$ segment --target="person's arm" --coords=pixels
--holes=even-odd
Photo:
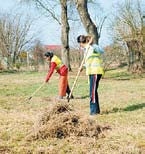
[[[46,77],[45,82],[49,82],[48,81],[53,73],[56,67],[57,66],[55,62],[51,62],[50,66],[51,64],[50,69]]]

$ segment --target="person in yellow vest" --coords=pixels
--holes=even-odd
[[[70,89],[68,83],[68,69],[66,65],[64,64],[63,63],[60,58],[55,55],[54,55],[52,51],[48,51],[50,52],[46,52],[44,55],[44,57],[50,64],[50,68],[46,77],[45,80],[46,84],[48,82],[54,71],[55,69],[60,76],[59,81],[59,94],[58,99],[63,99],[64,95],[65,97],[67,92],[68,96],[69,96],[70,92]],[[73,98],[73,95],[70,97]]]
[[[89,36],[88,36],[81,35],[77,37],[77,41],[80,45],[80,47],[84,49],[85,65],[86,71],[86,75],[89,76],[90,92],[90,115],[93,115],[100,114],[100,108],[99,103],[98,90],[99,82],[102,76],[103,74],[104,76],[104,69],[103,71],[102,61],[100,56],[104,53],[104,50],[98,46],[99,45],[93,43],[93,39],[92,41],[90,41],[91,37]]]

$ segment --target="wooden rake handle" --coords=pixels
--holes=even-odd
[[[82,61],[77,74],[75,80],[71,89],[71,91],[68,97],[68,102],[69,102],[73,91],[76,84],[81,71],[84,63],[90,47],[90,43],[91,45],[93,41],[93,37],[91,37],[91,39],[89,41],[87,45],[88,45],[85,56],[84,57]]]
[[[41,86],[40,84],[40,87],[35,90],[28,99],[29,101],[41,88],[45,85],[45,81]]]
[[[71,89],[71,91],[68,97],[68,102],[69,102],[73,91],[76,84],[81,71],[83,67],[83,65],[84,63],[89,50],[89,48],[88,46],[86,53],[86,54],[83,59],[80,66],[76,76],[75,80]]]

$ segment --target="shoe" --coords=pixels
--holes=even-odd
[[[100,112],[98,113],[90,113],[90,116],[94,116],[100,114]]]
[[[59,96],[55,98],[58,100],[62,100],[63,98],[63,96]]]

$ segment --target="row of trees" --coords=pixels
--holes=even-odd
[[[118,44],[124,45],[125,48],[126,46],[126,53],[128,66],[128,70],[133,73],[142,73],[144,68],[145,68],[145,65],[143,61],[144,52],[144,47],[143,47],[145,43],[143,40],[143,36],[145,32],[143,31],[145,24],[144,26],[143,12],[141,8],[141,4],[139,0],[133,1],[128,0],[123,4],[118,4],[117,10],[118,14],[116,15],[115,16],[115,21],[112,26],[113,28],[114,26],[113,34],[115,42],[120,43]]]
[[[131,0],[125,0],[125,3],[117,4],[117,5],[113,19],[111,22],[111,26],[112,35],[114,39],[113,43],[109,49],[112,49],[107,51],[107,55],[111,54],[112,60],[118,56],[120,57],[125,56],[128,64],[128,70],[133,73],[142,73],[144,65],[143,64],[143,54],[144,50],[143,45],[143,26],[144,28],[143,19],[143,12],[141,6],[140,0],[129,1]],[[69,43],[70,37],[69,39],[70,33],[70,21],[75,20],[79,22],[80,19],[86,31],[90,35],[94,37],[94,42],[98,44],[101,34],[101,30],[105,21],[106,17],[107,17],[109,21],[109,17],[105,16],[102,16],[101,23],[100,25],[94,20],[93,16],[89,12],[88,6],[93,3],[97,8],[99,5],[96,0],[54,0],[56,1],[50,0],[20,0],[23,2],[32,2],[41,12],[43,14],[50,18],[50,17],[57,21],[61,28],[61,33],[62,51],[61,55],[64,62],[69,68],[71,71],[70,58],[70,47]],[[0,17],[0,34],[1,38],[0,47],[0,51],[2,56],[7,56],[7,58],[12,60],[13,64],[19,56],[21,51],[28,49],[29,44],[34,38],[29,36],[32,21],[26,20],[21,23],[22,16],[17,15],[12,18],[11,15],[7,15],[7,17]],[[78,14],[72,19],[72,12],[76,12],[77,10]],[[59,8],[62,11],[60,16],[58,12]],[[114,53],[118,48],[119,52]],[[109,60],[111,58],[104,58]],[[35,53],[37,48],[34,49]],[[10,60],[7,61],[10,63]],[[20,4],[23,5],[23,3]],[[115,54],[118,53],[118,55]]]
[[[117,9],[115,13],[114,19],[112,23],[114,40],[115,45],[117,41],[121,45],[126,46],[127,55],[128,63],[128,70],[133,73],[142,73],[143,71],[143,38],[143,14],[140,1],[138,0],[133,1],[127,0],[125,0],[125,3],[119,4],[117,5]],[[75,5],[79,15],[81,21],[87,33],[93,37],[94,38],[94,42],[98,44],[98,43],[100,36],[99,31],[98,33],[98,28],[91,17],[88,10],[88,3],[90,2],[94,3],[97,1],[93,0],[92,1],[86,0],[60,0],[53,2],[55,1],[41,0],[28,0],[35,3],[34,4],[40,9],[46,11],[46,13],[52,16],[61,26],[61,31],[62,53],[62,58],[66,65],[67,64],[70,70],[71,70],[70,61],[69,50],[70,52],[69,43],[69,33],[70,31],[69,18],[68,14],[70,10],[67,8],[71,5],[73,6]],[[55,6],[57,2],[61,7],[61,20],[58,19],[56,15],[52,6],[54,4]],[[104,15],[102,22],[103,23],[106,18]],[[96,2],[96,8],[98,4]],[[27,0],[22,0],[25,1]]]
[[[30,35],[30,31],[32,23],[32,22],[29,18],[25,17],[20,14],[10,15],[12,14],[2,14],[1,12],[0,19],[0,58],[1,62],[4,59],[7,64],[8,70],[10,67],[13,68],[13,63],[14,65],[17,61],[19,56],[22,51],[30,48],[29,44],[30,45],[33,39],[33,37],[34,36]]]
[[[70,59],[69,51],[70,51],[69,41],[70,23],[69,25],[70,16],[68,16],[69,12],[70,11],[75,8],[73,7],[76,6],[75,9],[77,9],[79,16],[84,26],[87,33],[93,37],[95,42],[98,43],[99,37],[100,37],[98,33],[98,28],[94,23],[92,20],[88,11],[88,0],[57,0],[53,1],[47,0],[20,0],[23,2],[31,2],[36,5],[38,9],[39,9],[47,14],[47,16],[50,16],[60,24],[61,28],[61,33],[62,51],[62,59],[64,62],[69,68],[69,70],[71,70]],[[55,10],[54,8],[58,5],[59,5],[61,10],[61,16],[57,15],[57,13],[53,11]],[[73,20],[75,20],[74,18]],[[72,17],[72,14],[71,15]],[[78,22],[78,19],[77,20]]]

